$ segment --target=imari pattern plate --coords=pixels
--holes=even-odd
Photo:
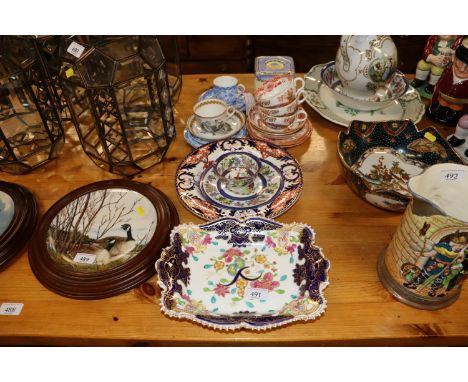
[[[329,261],[323,256],[320,248],[314,245],[315,234],[312,228],[301,223],[281,224],[268,219],[253,218],[242,221],[231,218],[225,218],[202,225],[186,224],[177,226],[171,233],[171,246],[164,249],[161,258],[155,263],[161,290],[161,310],[169,316],[194,321],[208,327],[225,330],[241,329],[265,330],[297,321],[310,321],[321,315],[327,306],[323,291],[328,284]]]
[[[226,140],[214,142],[201,147],[188,155],[180,164],[176,174],[176,190],[179,197],[184,206],[196,215],[206,220],[211,220],[224,217],[246,218],[254,216],[272,218],[280,215],[292,207],[299,197],[303,187],[303,179],[300,166],[294,158],[286,151],[272,144],[262,141],[243,138],[232,138]],[[248,195],[246,203],[241,203],[235,198],[226,193],[221,193],[215,182],[212,178],[211,169],[220,156],[230,152],[244,152],[258,157],[262,165],[257,186],[252,195]]]

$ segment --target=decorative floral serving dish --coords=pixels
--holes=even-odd
[[[414,123],[418,123],[422,118],[425,111],[425,107],[417,91],[410,86],[404,95],[399,98],[389,106],[376,111],[372,110],[368,111],[359,110],[345,105],[339,101],[334,92],[322,82],[321,74],[324,64],[320,64],[313,67],[305,76],[305,80],[306,102],[318,113],[326,119],[336,124],[347,127],[354,120],[359,120],[369,122],[400,120],[411,119]]]
[[[381,87],[378,92],[366,98],[357,98],[356,96],[348,94],[337,75],[334,60],[324,65],[321,71],[321,78],[323,83],[333,91],[338,101],[349,107],[364,111],[378,110],[397,103],[397,99],[404,95],[409,88],[409,83],[404,74],[399,71],[397,71],[392,75],[391,80]]]
[[[418,131],[413,122],[406,120],[404,121],[372,122],[353,121],[346,133],[340,132],[338,142],[338,152],[345,178],[351,188],[368,202],[380,208],[395,211],[403,211],[412,197],[406,184],[410,178],[423,172],[425,168],[438,163],[463,163],[448,143],[435,129],[431,127]]]
[[[301,193],[303,185],[302,172],[298,163],[288,152],[273,144],[262,141],[244,138],[233,138],[210,143],[192,152],[181,162],[176,173],[176,191],[183,205],[193,213],[206,220],[211,220],[223,217],[247,218],[255,216],[271,218],[281,215],[294,205]],[[224,192],[213,172],[213,167],[221,156],[231,152],[237,152],[248,153],[258,158],[261,163],[259,176],[252,189],[240,198],[231,194]]]
[[[212,328],[227,330],[241,329],[264,330],[301,320],[306,321],[313,320],[322,314],[327,306],[323,291],[328,284],[329,261],[323,256],[320,248],[314,245],[315,235],[313,229],[303,223],[281,224],[268,219],[253,218],[242,221],[231,218],[224,218],[203,225],[183,224],[176,227],[171,233],[171,246],[164,249],[160,259],[155,263],[161,290],[161,310],[169,316],[188,319]]]

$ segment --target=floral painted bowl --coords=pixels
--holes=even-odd
[[[404,210],[411,198],[407,183],[410,178],[423,172],[425,168],[438,163],[463,163],[459,157],[445,139],[432,126],[419,131],[410,119],[401,121],[373,122],[352,121],[346,133],[340,132],[338,140],[338,152],[344,176],[349,186],[359,195],[368,202],[383,209],[400,212]]]
[[[409,88],[409,83],[405,76],[401,72],[396,71],[388,82],[375,93],[371,96],[364,98],[358,98],[355,96],[349,94],[343,86],[335,70],[335,62],[332,61],[324,65],[321,72],[321,78],[324,84],[333,91],[338,101],[347,106],[355,109],[364,111],[377,110],[388,107],[406,93]]]
[[[161,310],[169,316],[193,321],[212,328],[226,330],[240,329],[265,330],[297,321],[310,321],[321,315],[327,306],[323,291],[328,284],[329,261],[323,256],[320,248],[314,245],[315,233],[308,225],[296,223],[284,224],[261,218],[252,218],[242,221],[232,218],[224,218],[203,225],[183,224],[176,227],[171,233],[171,246],[164,249],[160,259],[155,263],[161,290]]]

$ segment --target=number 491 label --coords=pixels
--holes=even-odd
[[[19,315],[21,312],[24,305],[23,303],[2,303],[0,307],[0,315]]]
[[[442,180],[449,182],[457,182],[463,180],[463,179],[465,175],[465,170],[442,170],[441,172],[441,176]]]
[[[245,291],[245,296],[247,299],[254,300],[258,299],[259,300],[266,300],[268,297],[269,291],[268,289],[258,288],[252,288],[248,287]]]

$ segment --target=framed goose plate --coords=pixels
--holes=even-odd
[[[355,120],[359,120],[367,122],[372,122],[411,119],[416,125],[422,118],[425,111],[425,107],[417,91],[410,86],[407,92],[402,96],[395,100],[388,106],[379,110],[372,111],[366,111],[360,110],[346,106],[338,101],[337,97],[331,89],[322,82],[321,76],[321,72],[325,64],[320,64],[313,67],[305,76],[305,80],[306,102],[318,113],[326,119],[336,124],[343,126],[348,127],[351,121]]]
[[[206,220],[211,220],[223,217],[245,218],[255,216],[272,218],[280,215],[293,206],[300,196],[303,186],[302,172],[299,164],[288,152],[272,144],[263,141],[244,138],[233,138],[215,142],[203,146],[189,154],[180,164],[176,173],[176,190],[179,197],[184,206],[196,215]],[[256,156],[262,164],[258,178],[250,194],[238,198],[224,191],[215,178],[212,169],[219,158],[229,152],[241,152]]]
[[[11,183],[0,181],[0,270],[6,267],[20,251],[29,239],[34,229],[37,216],[37,207],[35,199],[31,192],[19,185]]]
[[[303,223],[281,224],[269,219],[253,218],[242,221],[231,218],[224,218],[203,225],[185,224],[176,227],[171,233],[171,246],[164,249],[160,259],[156,263],[158,283],[162,290],[161,299],[161,310],[170,317],[185,318],[212,328],[227,330],[241,329],[264,330],[299,321],[310,321],[321,315],[327,306],[323,292],[328,283],[329,262],[314,243],[315,235],[313,229]]]
[[[154,274],[154,264],[162,248],[167,244],[170,231],[174,225],[178,224],[178,216],[171,202],[159,191],[145,184],[124,180],[110,180],[91,184],[80,188],[63,197],[46,212],[30,245],[29,252],[31,268],[38,279],[47,287],[55,292],[69,297],[87,299],[102,298],[121,293],[139,284]]]

